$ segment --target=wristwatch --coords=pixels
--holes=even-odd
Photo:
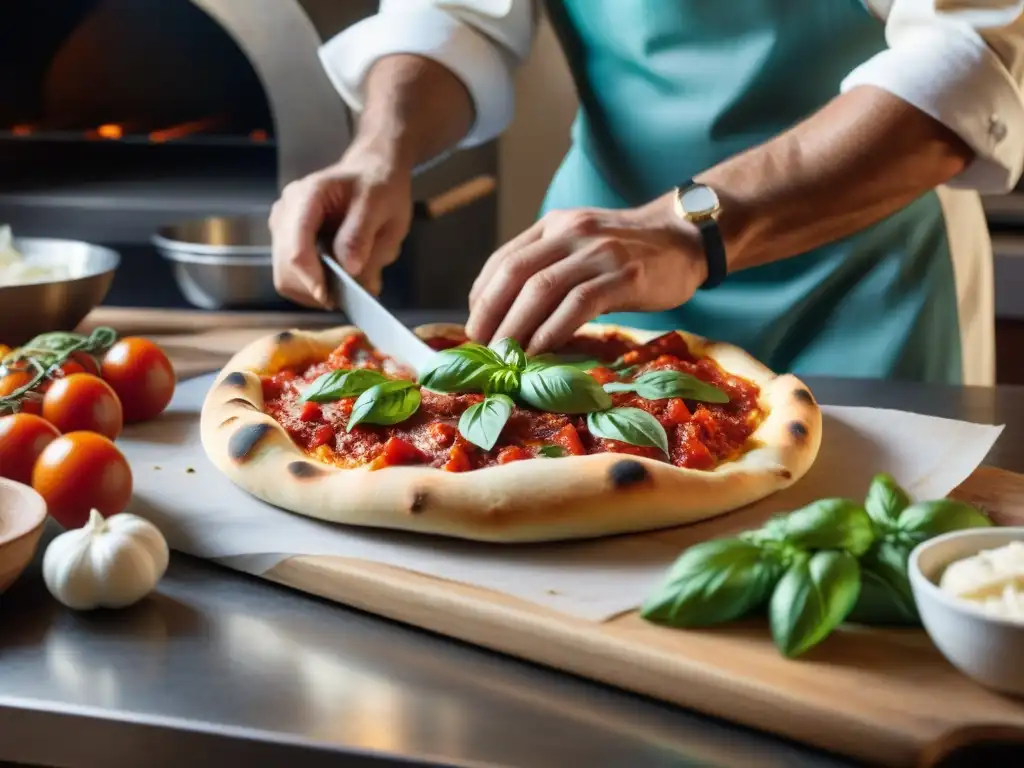
[[[674,207],[677,216],[694,224],[698,229],[702,239],[707,267],[707,278],[699,288],[710,289],[719,285],[727,275],[727,265],[724,241],[717,220],[721,208],[719,198],[712,188],[706,185],[695,183],[692,179],[676,187]]]

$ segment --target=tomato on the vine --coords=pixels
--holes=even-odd
[[[108,349],[103,359],[101,371],[103,377],[111,386],[121,400],[125,421],[130,422],[146,421],[154,418],[163,412],[172,399],[175,388],[175,375],[172,365],[163,350],[156,343],[141,337],[125,337]]]
[[[62,432],[89,431],[98,433],[113,440],[120,434],[123,426],[122,406],[115,392],[109,384],[98,377],[85,373],[75,373],[67,377],[54,380],[43,397],[42,415]]]
[[[26,385],[34,378],[30,372],[23,370],[11,370],[0,378],[0,398],[9,396]],[[23,397],[20,404],[20,411],[38,415],[42,410],[41,400],[37,397]]]
[[[50,515],[66,528],[78,528],[85,524],[92,509],[96,509],[106,517],[124,511],[131,498],[133,486],[132,474],[126,459],[112,441],[97,433],[80,431],[60,436],[47,445],[36,461],[32,476],[32,486],[46,501]]]
[[[52,441],[60,436],[59,431],[51,424],[40,416],[27,413],[19,413],[0,417],[0,477],[31,485],[34,464],[41,453]]]

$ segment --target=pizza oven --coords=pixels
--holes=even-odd
[[[352,119],[322,69],[316,52],[321,43],[377,9],[377,0],[26,0],[0,5],[0,79],[5,97],[0,103],[0,223],[9,223],[17,235],[74,238],[116,247],[124,259],[106,303],[152,306],[186,305],[166,265],[149,243],[156,229],[208,216],[265,216],[283,184],[338,159],[350,140]],[[419,221],[406,247],[410,251],[447,253],[444,282],[412,257],[404,257],[388,281],[401,303],[461,305],[479,263],[494,245],[496,209],[493,196],[433,221]],[[433,196],[472,178],[496,171],[496,151],[491,146],[459,155],[416,181],[418,197]]]

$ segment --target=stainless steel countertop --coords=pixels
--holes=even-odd
[[[260,760],[261,765],[366,765],[407,764],[542,766],[838,766],[850,763],[789,743],[360,613],[177,554],[157,594],[127,611],[79,615],[62,608],[47,594],[36,562],[0,602],[0,760],[52,765],[99,766],[224,765],[229,760]],[[1008,425],[989,462],[1024,472],[1024,389],[979,390],[811,379],[809,383],[822,402],[895,408]]]

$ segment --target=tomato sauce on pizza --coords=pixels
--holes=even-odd
[[[303,401],[303,390],[324,373],[336,370],[365,368],[381,372],[392,378],[416,379],[412,372],[375,350],[364,336],[356,333],[346,338],[326,360],[301,369],[288,368],[261,378],[266,410],[300,447],[319,461],[343,467],[369,466],[374,469],[397,465],[425,465],[456,473],[528,459],[613,452],[643,456],[691,469],[709,470],[742,454],[765,415],[758,405],[759,387],[754,383],[726,372],[713,359],[694,356],[682,336],[671,332],[642,345],[612,331],[604,336],[575,337],[556,354],[594,361],[586,371],[602,385],[612,382],[630,382],[651,371],[676,371],[689,374],[729,394],[727,403],[694,402],[679,398],[648,400],[628,391],[611,394],[614,405],[641,409],[656,417],[670,440],[668,457],[658,449],[597,437],[590,433],[585,416],[553,413],[515,406],[493,449],[485,450],[467,441],[459,432],[458,420],[466,409],[484,400],[483,394],[441,394],[422,388],[420,406],[410,418],[391,426],[360,423],[348,432],[346,428],[356,397],[344,398],[326,404]],[[436,350],[446,349],[460,345],[465,339],[446,337],[427,341]]]

